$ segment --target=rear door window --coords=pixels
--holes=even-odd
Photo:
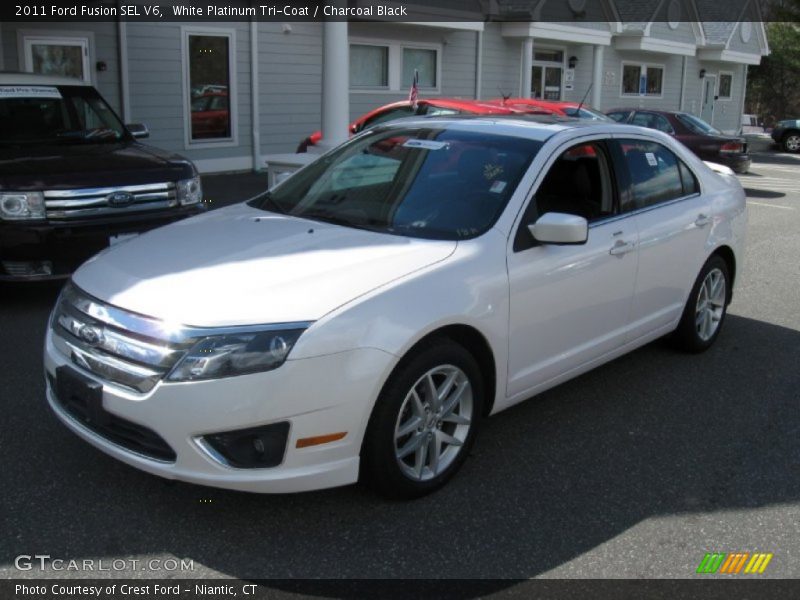
[[[680,161],[674,153],[661,144],[639,140],[620,140],[617,145],[621,151],[618,155],[623,163],[622,167],[629,177],[631,193],[623,200],[622,212],[645,208],[684,196],[684,182],[679,165]]]

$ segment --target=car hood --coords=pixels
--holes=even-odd
[[[177,324],[207,327],[317,320],[332,310],[380,286],[445,259],[455,250],[456,242],[415,239],[372,232],[266,212],[239,203],[154,230],[101,252],[76,271],[72,281],[86,292],[117,307]]]
[[[104,187],[173,181],[194,176],[195,170],[191,163],[181,156],[136,142],[117,142],[89,144],[22,144],[0,145],[0,189],[20,191]]]

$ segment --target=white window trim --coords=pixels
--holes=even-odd
[[[664,89],[666,81],[666,69],[665,64],[661,63],[630,61],[622,61],[620,69],[620,98],[660,99],[664,98]],[[624,92],[624,70],[625,66],[636,66],[640,67],[640,77],[643,68],[645,75],[649,67],[661,69],[662,73],[661,90],[659,94],[633,94]]]
[[[419,92],[428,95],[440,95],[442,87],[442,65],[443,45],[421,42],[391,41],[376,40],[372,38],[350,37],[348,41],[348,49],[350,44],[378,46],[388,48],[388,86],[374,87],[350,87],[350,93],[361,94],[390,94],[394,95],[407,89],[402,83],[403,49],[436,50],[436,87],[419,87]]]
[[[184,150],[229,147],[238,146],[238,115],[236,65],[236,31],[232,28],[222,28],[202,26],[181,26],[181,49],[183,101],[182,107],[184,126]],[[190,84],[189,53],[189,35],[198,35],[228,37],[229,41],[229,103],[231,136],[227,138],[192,140],[191,135],[191,116],[190,103],[191,99]]]
[[[734,73],[731,71],[720,70],[717,75],[716,92],[717,100],[722,101],[733,101],[734,82],[735,80]],[[721,77],[724,75],[729,75],[731,79],[730,92],[730,96],[721,96],[720,91]]]
[[[83,47],[83,66],[84,76],[82,81],[96,85],[95,71],[92,59],[94,55],[94,36],[92,32],[45,30],[18,30],[17,35],[18,57],[20,71],[32,72],[33,67],[32,44],[36,43],[74,45],[79,45]]]

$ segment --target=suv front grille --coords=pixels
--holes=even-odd
[[[45,190],[44,195],[47,218],[53,220],[83,219],[109,215],[168,209],[178,205],[176,186],[174,182],[167,182],[138,185],[68,190]]]

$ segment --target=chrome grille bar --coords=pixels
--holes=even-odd
[[[49,219],[60,220],[76,218],[88,218],[112,214],[122,214],[134,212],[167,209],[178,205],[176,186],[174,182],[165,182],[127,186],[77,189],[73,190],[48,190],[44,192],[46,214]],[[108,200],[116,194],[128,195],[127,203],[115,205]]]
[[[150,391],[181,359],[198,340],[211,336],[263,331],[307,328],[312,323],[283,323],[264,325],[201,328],[169,323],[122,309],[93,298],[69,283],[63,289],[50,321],[55,346],[76,365],[96,375],[103,380],[143,393]]]

